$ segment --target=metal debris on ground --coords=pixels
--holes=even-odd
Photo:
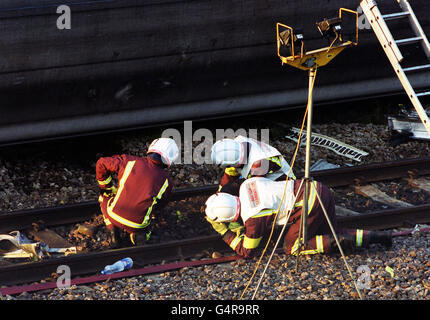
[[[29,258],[35,260],[40,259],[39,255],[37,251],[38,243],[33,243],[20,232],[18,231],[14,231],[8,234],[4,234],[0,235],[0,254],[5,258]]]
[[[323,159],[319,159],[318,161],[313,164],[310,168],[310,171],[314,171],[312,172],[318,171],[332,169],[338,168],[341,166],[330,163]]]
[[[398,144],[406,141],[410,139],[426,140],[430,140],[430,136],[415,110],[409,112],[404,108],[402,108],[398,116],[392,115],[388,116],[388,126],[391,131],[391,141]],[[427,115],[430,116],[430,105],[425,110]]]
[[[349,145],[336,139],[323,135],[315,133],[312,133],[311,142],[312,145],[320,146],[331,150],[340,155],[351,159],[360,162],[362,157],[369,155],[364,151]],[[297,143],[300,133],[300,129],[292,127],[289,132],[285,137]],[[306,137],[306,133],[304,130],[301,135],[301,145],[305,145]]]
[[[421,231],[424,229],[425,229],[429,227],[429,225],[421,224],[416,224],[414,227],[413,231],[411,233],[412,236],[416,238],[420,237],[422,233]]]
[[[35,261],[40,260],[46,256],[51,256],[57,254],[63,255],[76,254],[76,247],[62,248],[51,248],[46,244],[42,242],[35,242],[33,243],[19,231],[14,231],[7,234],[0,234],[0,256],[11,259],[14,258],[28,258]]]

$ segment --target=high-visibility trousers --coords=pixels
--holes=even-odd
[[[307,246],[300,254],[311,254],[322,253],[330,251],[330,237],[331,231],[320,202],[315,194],[315,190],[314,185],[316,185],[316,191],[319,195],[335,232],[337,228],[334,197],[332,191],[326,186],[320,183],[312,183],[309,200],[309,210],[307,220]],[[297,254],[300,248],[299,247],[300,242],[299,239],[300,223],[303,206],[304,186],[299,190],[300,181],[295,181],[295,192],[300,191],[296,199],[296,204],[300,204],[293,211],[289,220],[292,224],[287,231],[284,240],[284,249],[287,254]]]

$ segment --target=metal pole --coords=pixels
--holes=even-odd
[[[307,118],[307,126],[306,147],[305,166],[304,187],[303,208],[301,216],[300,226],[299,233],[299,252],[297,253],[296,264],[296,272],[298,272],[298,263],[301,250],[305,250],[307,246],[307,221],[309,208],[308,207],[308,203],[310,187],[310,155],[311,145],[312,123],[313,94],[313,90],[316,73],[316,68],[310,68],[309,71],[309,84],[308,95]]]
[[[304,191],[303,222],[303,243],[305,247],[307,243],[307,220],[309,208],[308,207],[308,202],[310,190],[310,156],[311,146],[312,124],[313,96],[313,87],[316,74],[316,68],[309,69],[309,83],[308,102],[307,125],[306,149],[305,168],[305,187]]]

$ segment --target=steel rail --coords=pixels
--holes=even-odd
[[[350,167],[345,167],[333,169],[311,172],[311,174],[315,180],[319,181],[331,187],[339,187],[354,184],[363,184],[387,180],[403,178],[407,178],[410,176],[420,176],[430,174],[430,157],[423,157],[393,161],[389,161],[381,163],[375,163]]]
[[[340,187],[358,183],[362,184],[392,179],[405,178],[409,177],[411,174],[417,176],[430,174],[430,157],[429,157],[379,163],[376,163],[351,167],[340,168],[311,172],[311,175],[314,179],[323,183],[330,187]],[[0,233],[11,232],[9,231],[26,229],[32,226],[32,223],[42,220],[45,226],[53,226],[78,222],[87,220],[100,212],[98,201],[90,201],[86,202],[55,207],[34,209],[0,213]],[[218,191],[218,185],[209,185],[190,188],[182,188],[174,190],[171,199],[173,201],[180,200],[189,197],[207,195]]]
[[[70,283],[70,287],[77,285],[98,282],[102,282],[110,280],[135,276],[140,276],[149,274],[160,273],[181,269],[187,267],[193,267],[205,265],[224,263],[240,259],[242,258],[237,255],[231,255],[218,258],[210,258],[201,260],[174,262],[166,264],[149,266],[137,269],[133,268],[129,270],[107,275],[101,275],[99,274],[90,276],[71,279]],[[0,295],[13,295],[28,292],[53,289],[57,288],[58,286],[56,281],[52,281],[48,282],[38,283],[11,286],[3,288],[0,288]]]
[[[372,230],[383,229],[387,229],[399,227],[412,227],[417,224],[428,223],[430,222],[430,204],[426,204],[405,208],[400,208],[384,210],[353,216],[348,216],[338,217],[337,220],[338,226],[345,228],[359,228]]]
[[[45,260],[38,262],[29,262],[0,267],[0,285],[13,285],[32,282],[47,278],[57,271],[59,265],[68,265],[72,272],[73,277],[97,273],[103,269],[105,265],[110,264],[125,257],[131,257],[135,262],[135,267],[141,267],[151,264],[158,264],[169,261],[182,260],[200,256],[205,252],[218,251],[222,253],[234,253],[218,235],[209,236],[158,244],[110,250],[100,252],[82,253],[65,257]],[[430,204],[413,207],[380,211],[359,216],[337,217],[337,226],[345,228],[382,229],[414,225],[420,223],[430,223]]]
[[[32,224],[41,220],[45,226],[55,226],[74,223],[87,220],[100,213],[100,207],[98,201],[89,201],[80,203],[54,207],[31,209],[1,213],[0,214],[0,233],[7,233],[11,231],[26,229],[32,227]],[[174,190],[172,193],[171,201],[181,200],[188,197],[199,196],[215,192],[219,186],[213,185],[191,188],[182,188]]]
[[[132,258],[134,262],[134,267],[140,267],[151,264],[160,264],[168,261],[189,259],[201,255],[205,251],[209,251],[228,252],[229,246],[216,235],[209,236],[170,242],[166,243],[125,248],[109,250],[99,252],[81,253],[59,258],[53,258],[36,262],[29,262],[21,263],[0,267],[0,286],[38,281],[50,277],[57,272],[58,265],[67,265],[70,269],[73,277],[89,274],[99,273],[105,266],[123,258],[128,257]]]
[[[73,271],[73,276],[77,276],[99,272],[104,266],[129,255],[134,260],[137,267],[150,264],[155,264],[178,259],[187,259],[200,255],[205,251],[231,252],[230,248],[223,242],[218,235],[166,243],[104,251],[78,254],[60,258],[43,260],[39,262],[21,263],[0,267],[0,285],[7,285],[37,281],[51,276],[57,269],[58,265],[68,265]],[[349,168],[341,168],[315,172],[312,174],[315,179],[323,182],[330,186],[339,186],[357,183],[357,178],[361,183],[408,177],[411,173],[417,175],[428,174],[430,158],[420,158],[391,162],[366,165]],[[33,222],[43,219],[46,226],[50,225],[70,223],[89,218],[99,211],[98,202],[88,202],[61,207],[27,210],[3,214],[0,215],[0,231],[8,231],[30,227]],[[430,204],[408,208],[392,209],[346,217],[337,217],[337,227],[352,228],[375,229],[392,228],[430,222]],[[173,194],[172,201],[211,193],[217,190],[217,184],[203,187],[178,189]]]

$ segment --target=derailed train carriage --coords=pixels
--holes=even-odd
[[[200,0],[196,1],[142,0],[37,1],[3,0],[0,4],[0,14],[2,35],[0,43],[0,99],[2,114],[0,118],[0,144],[4,145],[44,139],[90,134],[210,117],[230,116],[262,111],[303,107],[307,99],[307,76],[302,71],[281,65],[276,53],[275,24],[281,22],[302,29],[307,41],[321,39],[314,23],[337,15],[337,10],[342,7],[360,11],[358,0],[331,1],[297,0],[286,1],[270,0]],[[359,15],[359,45],[344,52],[319,73],[314,98],[315,105],[334,100],[353,99],[399,93],[403,90],[364,15]],[[430,35],[430,1],[417,0],[411,3],[425,32]],[[409,79],[417,90],[430,87],[430,75],[424,72],[410,75]],[[66,4],[70,9],[70,29],[58,29],[57,22],[60,16],[56,8]],[[410,27],[405,21],[390,21],[391,32],[400,37],[410,35]],[[377,2],[382,13],[399,12],[397,1],[385,0]],[[402,48],[405,57],[415,60],[420,58],[413,52],[419,44]]]

